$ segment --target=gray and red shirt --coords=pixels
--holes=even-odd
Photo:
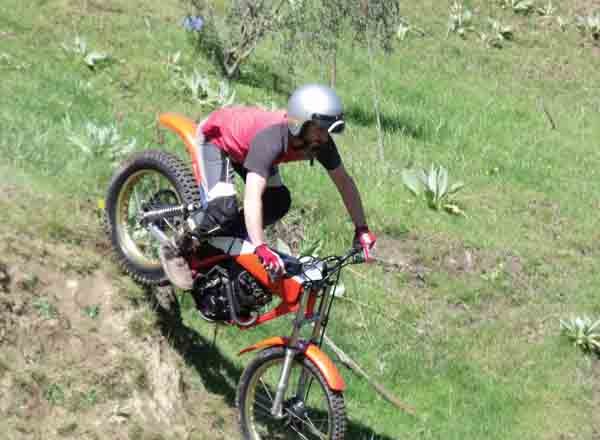
[[[305,153],[288,148],[288,128],[287,115],[285,111],[267,111],[257,107],[250,107],[232,106],[213,111],[202,124],[201,129],[205,142],[215,145],[224,152],[237,164],[266,178],[272,174],[274,166],[280,163],[301,160],[308,160],[312,158]],[[327,170],[332,170],[340,166],[342,162],[336,146],[330,136],[328,142],[320,147],[315,157]]]

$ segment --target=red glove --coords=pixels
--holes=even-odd
[[[273,251],[265,244],[261,244],[255,248],[255,253],[259,258],[261,262],[267,271],[279,275],[285,273],[285,269],[284,264],[282,260],[278,254]]]
[[[362,247],[365,260],[367,262],[373,261],[373,253],[376,241],[376,236],[371,232],[369,230],[368,226],[364,225],[366,226],[357,227],[355,231],[354,242],[355,247],[359,245]]]

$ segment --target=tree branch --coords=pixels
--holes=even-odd
[[[332,342],[330,338],[325,335],[324,340],[325,344],[332,350],[343,364],[352,371],[365,378],[374,389],[383,397],[399,409],[411,415],[416,416],[416,410],[411,406],[402,402],[382,385],[373,379],[352,359],[344,352]]]

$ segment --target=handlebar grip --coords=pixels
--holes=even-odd
[[[361,264],[366,262],[365,256],[362,247],[355,247],[353,250],[354,254],[352,257],[352,263],[355,264]]]

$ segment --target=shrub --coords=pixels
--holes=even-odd
[[[473,30],[472,20],[473,16],[472,12],[464,6],[462,2],[458,1],[454,1],[450,8],[449,22],[448,27],[448,35],[451,33],[456,33],[464,38],[467,31]]]
[[[593,322],[589,317],[585,316],[583,317],[577,317],[566,320],[560,320],[560,326],[563,333],[568,339],[572,341],[575,346],[579,347],[585,352],[595,352],[600,354],[600,319]]]
[[[175,77],[173,82],[176,88],[193,101],[201,105],[214,106],[220,107],[230,105],[235,101],[235,91],[230,89],[229,84],[224,81],[220,81],[216,87],[213,87],[209,78],[196,71],[188,75],[182,75]]]
[[[600,40],[600,13],[597,12],[586,16],[578,16],[576,19],[576,25],[580,32],[584,35],[589,35],[593,40],[598,41]]]
[[[432,164],[428,172],[421,168],[414,170],[403,170],[402,175],[403,182],[408,189],[417,197],[424,195],[429,207],[437,211],[444,210],[452,214],[464,215],[464,213],[457,204],[451,200],[451,196],[464,187],[464,182],[457,182],[453,184],[449,184],[449,178],[447,169],[442,166],[436,166]]]
[[[138,141],[134,138],[125,141],[114,123],[106,126],[98,125],[90,121],[86,122],[82,130],[75,130],[69,115],[64,118],[63,123],[67,138],[71,143],[77,147],[84,156],[91,159],[98,158],[107,158],[114,167],[125,157],[135,150]]]

